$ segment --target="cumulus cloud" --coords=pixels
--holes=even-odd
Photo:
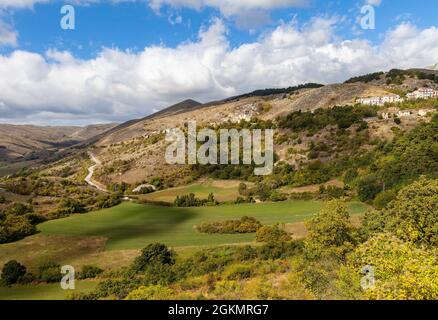
[[[248,11],[258,9],[263,9],[267,10],[290,7],[301,6],[307,5],[310,1],[308,0],[238,0],[240,1],[232,0],[149,0],[148,2],[153,9],[158,10],[164,5],[168,5],[174,7],[188,7],[194,9],[199,10],[205,7],[211,7],[219,9],[226,16],[239,14],[243,11]]]
[[[282,24],[256,41],[232,48],[227,37],[227,30],[222,20],[214,19],[209,26],[201,29],[196,41],[187,41],[174,48],[162,46],[150,46],[136,52],[104,48],[96,58],[87,60],[78,59],[68,52],[50,50],[43,55],[25,51],[17,50],[8,55],[0,55],[0,122],[83,123],[126,120],[146,115],[158,109],[188,98],[206,101],[223,98],[256,89],[271,87],[283,87],[308,82],[332,83],[342,81],[355,75],[398,67],[404,68],[430,65],[438,62],[438,29],[434,27],[422,30],[411,24],[404,23],[389,31],[379,45],[373,46],[370,42],[360,39],[340,40],[334,31],[338,22],[336,18],[325,19],[317,18],[301,27],[294,21]]]

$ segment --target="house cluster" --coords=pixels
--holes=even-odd
[[[382,106],[387,103],[392,103],[401,102],[404,100],[399,95],[393,94],[382,96],[378,97],[374,97],[362,98],[356,100],[357,103],[374,106]]]
[[[411,93],[409,93],[408,92],[407,97],[409,100],[424,99],[434,98],[438,97],[438,91],[431,88],[421,88]]]
[[[362,98],[356,100],[357,103],[374,106],[382,106],[388,103],[393,103],[402,102],[405,100],[397,94],[390,94],[390,95]],[[438,91],[431,88],[421,88],[411,93],[407,93],[407,99],[410,100],[437,98],[438,96]]]
[[[409,117],[415,115],[412,111],[392,111],[394,112],[389,111],[389,112],[382,113],[382,118],[386,120],[390,119],[391,117],[394,118],[404,118]],[[428,111],[426,110],[419,110],[417,114],[419,118],[420,117],[425,117],[428,115]]]

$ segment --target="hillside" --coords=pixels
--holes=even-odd
[[[46,126],[18,125],[0,124],[0,161],[9,162],[14,161],[31,160],[39,157],[44,154],[57,151],[57,150],[71,146],[88,139],[94,136],[102,133],[115,126],[114,124],[91,125],[86,127],[64,126]]]
[[[103,167],[97,173],[104,183],[121,182],[133,184],[156,177],[168,178],[178,176],[184,176],[185,167],[169,166],[163,162],[163,157],[165,144],[163,140],[165,129],[180,127],[188,121],[197,121],[198,127],[210,125],[218,125],[229,122],[249,121],[255,116],[263,121],[274,120],[278,117],[282,117],[295,111],[314,111],[320,108],[327,109],[335,106],[354,105],[357,98],[386,95],[398,90],[407,90],[426,85],[435,86],[430,80],[407,77],[400,85],[387,84],[386,77],[392,73],[382,74],[382,79],[370,82],[358,81],[351,83],[335,84],[319,87],[299,89],[288,94],[276,94],[257,96],[250,94],[201,105],[197,104],[184,103],[171,107],[160,112],[142,119],[125,123],[99,136],[94,145],[99,157],[103,163]],[[381,122],[375,121],[374,128],[371,133],[375,137],[385,137],[392,136],[391,125]],[[303,142],[298,148],[302,154],[297,157],[306,157],[308,147],[312,141],[316,143],[323,142],[316,139],[310,139],[303,134]],[[288,144],[276,145],[276,152],[285,161],[288,148],[297,146]],[[416,120],[404,122],[402,126],[406,129],[415,126]],[[293,163],[298,159],[288,159]]]

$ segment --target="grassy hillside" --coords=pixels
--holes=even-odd
[[[241,181],[221,181],[216,180],[214,181],[210,181],[203,183],[198,183],[186,186],[175,188],[168,189],[141,196],[139,198],[144,200],[168,202],[173,203],[177,196],[186,195],[192,193],[198,198],[202,199],[206,199],[210,193],[214,194],[216,200],[220,202],[235,201],[238,196],[239,198],[238,186]]]
[[[48,284],[19,286],[15,286],[12,288],[0,287],[0,300],[65,300],[68,294],[72,292],[80,292],[84,293],[91,292],[96,286],[98,282],[96,281],[76,281],[75,285],[77,289],[70,291],[66,291],[61,289],[59,283],[52,284]]]
[[[278,222],[292,223],[302,221],[313,215],[323,206],[323,202],[311,201],[292,201],[290,202],[223,206],[213,207],[187,208],[173,208],[149,206],[130,203],[126,203],[110,209],[84,215],[76,215],[68,218],[47,222],[39,226],[42,235],[56,235],[86,237],[106,237],[108,240],[106,248],[110,250],[133,249],[139,249],[152,242],[162,242],[168,245],[176,247],[241,243],[253,241],[255,235],[249,234],[221,235],[209,235],[198,233],[193,227],[204,221],[214,221],[238,218],[246,215],[257,218],[264,224],[272,224]],[[359,203],[350,203],[351,213],[360,213],[366,211],[366,206]]]

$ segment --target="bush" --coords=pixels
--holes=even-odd
[[[173,290],[170,289],[164,286],[159,285],[155,285],[153,286],[149,286],[147,287],[143,286],[135,290],[131,291],[127,297],[125,298],[128,300],[171,300],[174,294]]]
[[[250,266],[241,264],[234,264],[236,265],[231,265],[225,273],[225,276],[227,280],[238,280],[250,278],[252,274],[252,269]]]
[[[352,273],[356,273],[359,276],[364,276],[359,274],[364,265],[370,265],[375,267],[375,286],[365,292],[366,297],[373,300],[438,300],[438,265],[436,262],[436,254],[432,251],[427,251],[419,248],[410,243],[404,242],[388,233],[383,233],[376,235],[355,249],[348,257],[348,265]]]
[[[255,233],[258,229],[262,227],[261,223],[253,217],[243,217],[239,220],[229,220],[218,222],[205,222],[196,227],[198,231],[202,233],[215,234],[217,233],[222,234],[251,233]]]
[[[259,242],[282,242],[289,241],[291,240],[291,236],[285,231],[281,228],[279,224],[276,224],[272,226],[264,226],[259,229],[256,234],[256,241]]]
[[[7,286],[17,283],[21,277],[23,277],[26,273],[26,266],[22,265],[13,259],[5,264],[2,270],[1,277],[1,283]]]
[[[382,190],[382,183],[376,176],[372,175],[368,175],[361,179],[358,184],[358,191],[359,199],[362,201],[366,202],[375,199],[375,198]]]
[[[417,244],[431,246],[438,246],[438,180],[421,177],[418,181],[406,187],[400,191],[396,199],[390,203],[386,211],[388,221],[387,224],[388,229],[405,241]]]
[[[218,203],[215,199],[213,194],[211,192],[209,195],[207,199],[199,199],[195,197],[195,194],[191,193],[187,195],[177,196],[173,204],[177,207],[197,207],[209,205],[218,205]]]
[[[53,262],[47,262],[39,267],[37,277],[40,281],[48,283],[52,283],[59,282],[62,278],[61,269],[60,265]]]
[[[293,256],[297,254],[301,254],[303,247],[302,242],[298,241],[292,241],[290,242],[271,242],[257,248],[257,257],[262,260],[272,260],[285,258]]]
[[[381,209],[386,208],[389,203],[396,198],[396,194],[394,191],[390,190],[388,191],[384,191],[378,194],[374,200],[373,204],[377,209]]]
[[[35,226],[30,223],[29,220],[22,216],[6,215],[5,220],[0,220],[0,243],[7,243],[17,241],[27,236],[34,234],[36,230]]]
[[[0,204],[2,204],[6,202],[6,199],[4,195],[0,195]]]
[[[276,202],[286,201],[287,199],[287,195],[284,194],[277,191],[273,191],[270,197],[271,201]]]
[[[167,247],[166,245],[158,243],[153,244],[149,244],[146,248],[142,249],[140,256],[135,259],[133,265],[133,270],[137,272],[145,271],[147,267],[154,264],[169,265],[173,265],[175,262],[175,252]]]
[[[79,274],[79,279],[90,279],[95,278],[102,273],[103,273],[103,270],[98,267],[89,265],[84,265],[86,266],[83,266]]]
[[[334,200],[329,202],[320,212],[309,220],[306,224],[308,231],[308,236],[305,240],[306,254],[311,258],[318,258],[328,256],[333,256],[337,258],[343,259],[346,253],[350,251],[353,248],[356,241],[353,227],[349,219],[350,217],[348,210],[344,202],[338,200]]]

